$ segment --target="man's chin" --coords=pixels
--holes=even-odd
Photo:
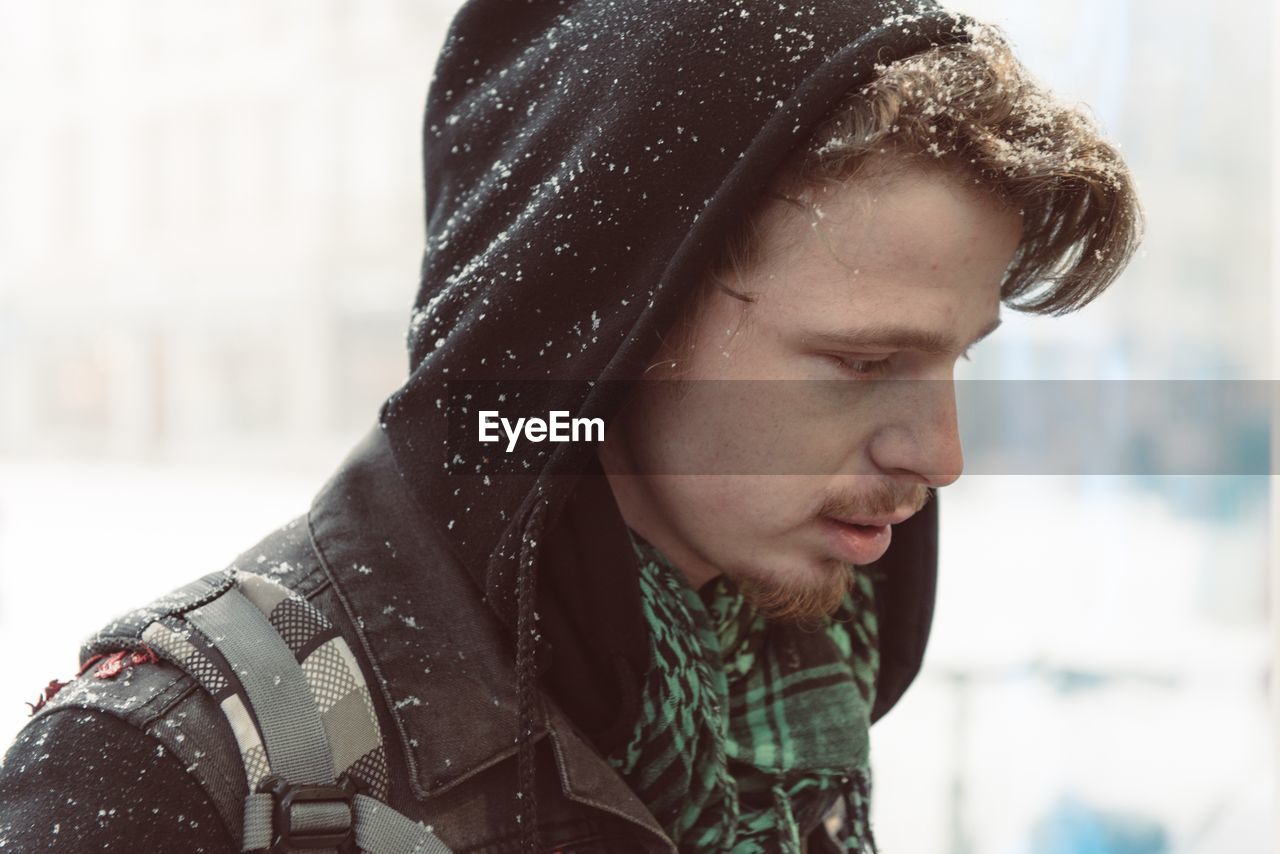
[[[823,560],[819,565],[806,567],[802,570],[793,572],[767,571],[741,575],[736,580],[741,593],[750,604],[772,621],[805,624],[813,624],[832,614],[840,607],[852,585],[854,577],[850,564],[832,560]]]

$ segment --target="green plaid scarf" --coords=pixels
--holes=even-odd
[[[633,535],[640,562],[643,606],[652,633],[653,665],[647,675],[640,717],[630,740],[607,757],[683,851],[782,852],[800,852],[804,834],[816,826],[833,806],[840,805],[831,829],[845,851],[875,852],[870,826],[869,724],[879,661],[872,581],[862,570],[854,569],[856,582],[840,610],[817,630],[767,621],[744,601],[733,582],[721,575],[696,592],[658,549]]]

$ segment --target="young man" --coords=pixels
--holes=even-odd
[[[334,759],[325,772],[432,829],[431,844],[469,851],[870,851],[868,728],[900,698],[920,666],[933,606],[938,489],[962,470],[951,375],[956,359],[997,325],[1001,303],[1032,312],[1069,312],[1100,294],[1122,268],[1138,240],[1139,212],[1122,162],[1088,122],[1032,85],[995,33],[929,4],[889,10],[873,3],[581,3],[469,3],[457,15],[439,61],[424,122],[428,243],[410,336],[411,375],[382,408],[380,421],[303,514],[217,572],[104,628],[82,651],[82,674],[54,691],[11,748],[0,776],[0,838],[8,850],[232,851],[264,846],[300,813],[266,782],[299,757],[296,734],[272,742],[275,670],[234,660],[235,635],[211,613],[232,586],[259,604],[306,672]],[[557,412],[604,423],[604,442],[548,441]],[[342,815],[338,830],[373,815],[335,788],[319,790]],[[275,850],[337,846],[291,824],[300,838]],[[317,658],[337,643],[335,678]],[[485,418],[504,422],[502,442],[486,434]],[[400,848],[356,834],[369,851]]]

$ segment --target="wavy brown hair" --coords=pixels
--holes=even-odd
[[[843,184],[858,177],[872,154],[894,154],[902,165],[949,169],[972,179],[1023,215],[1023,237],[1001,285],[1001,300],[1015,310],[1058,316],[1081,308],[1104,291],[1128,264],[1142,236],[1143,216],[1130,174],[1116,147],[1106,140],[1088,113],[1058,99],[1029,75],[998,28],[983,23],[970,28],[971,41],[937,47],[876,68],[877,76],[867,84],[850,92],[780,171],[756,207],[729,236],[703,282],[750,302],[753,298],[731,284],[760,257],[762,214],[771,200],[781,200],[815,215],[809,196],[819,187]]]

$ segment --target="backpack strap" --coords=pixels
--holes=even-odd
[[[249,790],[244,806],[243,851],[361,850],[378,854],[448,854],[449,850],[425,825],[412,821],[386,804],[388,775],[380,728],[364,676],[344,637],[310,602],[271,579],[235,570],[232,584],[216,597],[180,615],[163,616],[146,627],[141,638],[159,654],[191,674],[215,698],[236,737]]]
[[[282,850],[308,850],[317,847],[317,838],[333,832],[332,828],[338,827],[337,835],[344,835],[347,827],[354,827],[354,844],[360,851],[390,854],[451,854],[451,850],[422,824],[413,821],[382,802],[362,794],[354,793],[349,815],[344,807],[341,812],[331,812],[331,805],[346,798],[347,792],[340,789],[336,792],[321,791],[315,800],[297,801],[299,789],[282,785],[283,792],[251,794],[245,801],[245,845],[254,844],[259,848],[268,848],[273,837],[273,826],[283,826],[287,820],[294,836],[288,840],[277,839],[276,844],[288,843]],[[302,792],[311,798],[311,790],[325,787],[310,787]],[[333,844],[322,839],[320,844]]]

